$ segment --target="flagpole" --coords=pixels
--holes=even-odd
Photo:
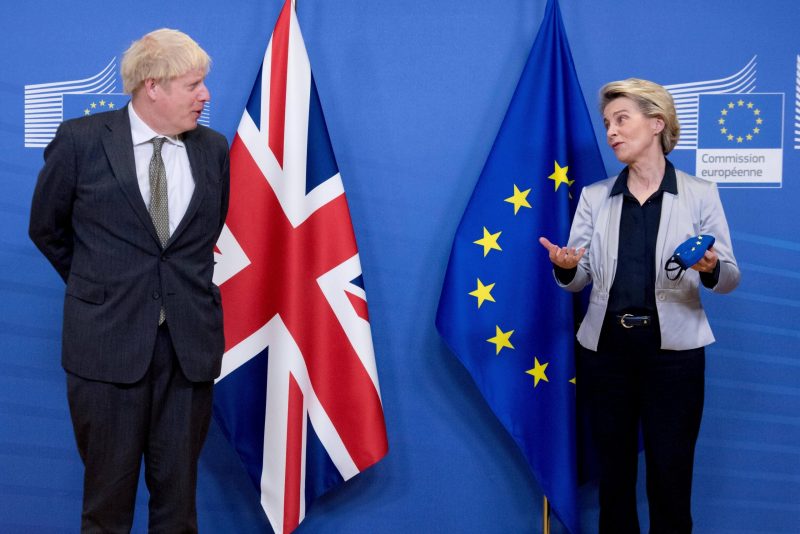
[[[550,534],[550,508],[549,501],[545,495],[543,498],[543,534]]]

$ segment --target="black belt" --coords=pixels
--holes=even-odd
[[[624,328],[644,327],[651,326],[653,322],[653,317],[649,315],[635,315],[628,313],[615,316],[616,322]]]

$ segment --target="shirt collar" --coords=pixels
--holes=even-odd
[[[179,136],[164,136],[159,134],[150,128],[137,114],[131,101],[128,106],[133,144],[135,146],[150,142],[155,137],[163,137],[167,139],[167,142],[180,147],[184,147],[184,143]]]
[[[660,185],[656,193],[661,192],[670,193],[674,195],[678,195],[676,171],[672,163],[667,159],[665,159],[665,171]],[[609,196],[614,196],[618,194],[629,193],[627,182],[629,171],[628,165],[618,174]]]

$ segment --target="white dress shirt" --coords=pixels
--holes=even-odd
[[[185,214],[194,191],[195,185],[185,145],[178,136],[169,137],[160,135],[154,131],[138,116],[131,103],[128,105],[135,161],[137,180],[145,205],[149,211],[150,195],[149,165],[153,154],[153,145],[151,141],[154,137],[164,137],[167,141],[163,144],[161,154],[165,167],[167,179],[169,226],[170,236],[174,232]]]

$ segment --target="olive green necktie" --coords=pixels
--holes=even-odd
[[[161,154],[161,148],[166,139],[163,137],[156,137],[151,140],[154,146],[153,153],[149,166],[150,198],[149,212],[154,225],[162,247],[165,247],[170,235],[169,226],[167,180],[165,166]],[[165,321],[165,310],[162,303],[159,318],[159,326]]]

